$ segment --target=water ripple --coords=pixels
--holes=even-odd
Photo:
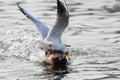
[[[5,80],[47,80],[102,80],[104,79],[107,80],[119,80],[120,78],[120,35],[119,37],[120,31],[120,11],[119,0],[98,0],[100,1],[92,0],[77,0],[79,1],[71,0],[66,0],[69,9],[70,15],[70,23],[68,27],[65,31],[62,38],[63,42],[64,42],[73,46],[67,50],[70,54],[71,60],[71,64],[70,64],[66,66],[58,67],[50,65],[44,65],[41,60],[41,56],[45,55],[44,54],[35,43],[36,39],[40,38],[38,32],[35,27],[24,15],[19,12],[17,7],[16,6],[16,0],[0,0],[0,23],[1,21],[0,28],[0,79]],[[56,5],[57,5],[55,0],[37,0],[33,1],[27,0],[20,0],[22,1],[22,5],[24,6],[34,14],[41,20],[46,24],[50,26],[54,25],[54,23],[56,19],[56,10],[57,12]],[[32,60],[37,60],[37,62],[30,61],[32,57],[34,59]]]

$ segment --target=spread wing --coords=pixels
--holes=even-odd
[[[19,5],[21,3],[17,3],[17,5],[20,11],[28,18],[35,24],[38,30],[41,34],[43,39],[46,38],[47,35],[49,30],[47,26],[35,17],[26,9],[22,7]]]
[[[46,38],[46,40],[51,41],[51,40],[55,40],[56,42],[61,43],[61,37],[63,32],[68,25],[69,21],[69,14],[67,6],[65,2],[65,0],[57,0],[57,19],[55,24],[51,30],[49,32]]]

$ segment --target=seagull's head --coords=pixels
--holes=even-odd
[[[62,65],[67,63],[67,62],[70,58],[68,52],[66,52],[55,50],[49,50],[45,52],[46,63],[47,62],[48,62],[55,65]]]

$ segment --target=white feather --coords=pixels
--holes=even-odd
[[[59,50],[64,51],[66,47],[62,42],[61,39],[62,34],[67,26],[68,26],[69,20],[69,15],[66,3],[65,4],[65,0],[57,0],[57,19],[55,24],[51,30],[49,30],[47,26],[46,26],[40,21],[35,17],[28,11],[20,6],[19,7],[19,3],[18,6],[21,12],[27,16],[36,26],[41,34],[44,40],[40,40],[38,41],[40,45],[40,47],[41,47],[45,50]]]

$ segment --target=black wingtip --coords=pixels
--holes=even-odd
[[[62,1],[61,0],[57,0],[57,11],[59,15],[62,15],[69,11],[67,11],[67,6],[64,0]],[[64,1],[64,2],[63,1]]]
[[[21,7],[20,6],[21,2],[17,2],[17,4],[16,2],[17,6],[19,9],[20,11]]]
[[[17,6],[21,12],[25,15],[27,14],[25,13],[23,8],[20,6],[21,2],[17,2],[17,4],[16,2]]]
[[[17,2],[16,5],[17,3],[17,7],[21,8],[20,7],[21,2]]]

